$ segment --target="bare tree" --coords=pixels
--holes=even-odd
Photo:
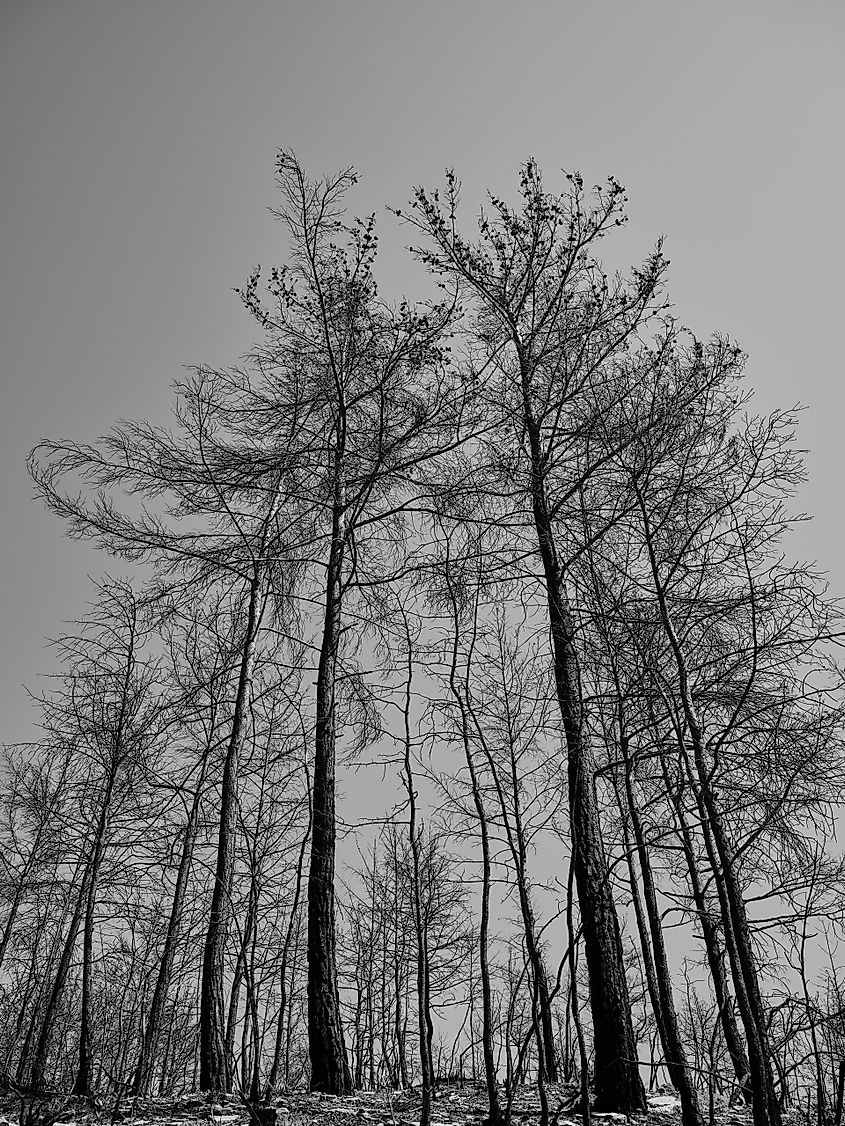
[[[391,542],[401,538],[405,514],[416,497],[411,485],[423,464],[457,441],[456,423],[460,413],[459,389],[447,371],[441,340],[452,315],[449,305],[392,308],[378,298],[373,268],[377,245],[373,219],[348,226],[341,221],[344,196],[357,179],[351,171],[311,182],[293,155],[282,151],[276,165],[281,204],[277,212],[290,233],[290,263],[272,271],[268,279],[269,307],[260,298],[258,273],[251,278],[242,298],[266,331],[254,359],[266,378],[252,399],[257,423],[274,427],[290,416],[292,395],[306,405],[296,438],[301,487],[323,516],[317,558],[323,577],[316,687],[311,845],[308,885],[309,1032],[312,1089],[338,1094],[350,1090],[351,1077],[346,1057],[337,988],[335,912],[335,791],[338,669],[347,628],[343,617],[354,592],[379,583]]]
[[[558,197],[545,192],[536,164],[527,162],[520,178],[521,206],[516,210],[491,197],[491,215],[481,214],[477,242],[460,235],[457,223],[459,187],[454,174],[448,174],[444,201],[419,189],[407,220],[429,240],[419,254],[434,273],[458,284],[477,308],[476,350],[481,352],[492,439],[473,469],[478,491],[487,496],[497,485],[508,506],[503,521],[512,535],[516,527],[532,533],[547,607],[557,695],[568,751],[570,818],[573,855],[590,982],[596,1057],[596,1109],[629,1112],[644,1109],[645,1097],[638,1070],[617,914],[610,884],[595,789],[595,763],[583,714],[576,613],[568,571],[569,555],[579,549],[570,504],[602,469],[608,455],[595,456],[591,440],[603,423],[623,412],[629,386],[625,352],[642,327],[661,310],[657,294],[665,266],[659,248],[629,283],[609,280],[593,256],[595,244],[624,219],[624,190],[612,177],[591,208],[585,205],[580,176],[570,176],[571,190]]]
[[[38,1090],[43,1085],[49,1048],[80,928],[83,932],[81,1013],[74,1093],[87,1096],[92,1093],[92,999],[93,939],[99,878],[118,815],[133,798],[153,743],[160,704],[153,693],[155,666],[144,667],[140,653],[148,627],[143,607],[129,586],[113,582],[101,585],[101,597],[79,635],[62,638],[57,647],[66,664],[61,692],[43,698],[45,724],[58,744],[70,747],[83,777],[82,804],[86,825],[80,858],[78,891],[32,1057],[31,1085]]]

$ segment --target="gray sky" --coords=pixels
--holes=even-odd
[[[81,613],[90,591],[85,575],[120,565],[64,538],[62,525],[32,501],[24,457],[40,436],[94,438],[121,416],[167,421],[171,383],[188,363],[231,364],[256,334],[233,292],[254,264],[283,260],[283,232],[270,216],[275,150],[290,146],[313,174],[355,164],[364,177],[352,204],[359,213],[406,202],[413,184],[439,182],[444,166],[454,165],[471,198],[487,186],[509,193],[521,159],[536,156],[551,187],[557,168],[580,169],[589,184],[614,172],[630,190],[632,220],[618,252],[635,261],[662,232],[672,264],[670,287],[680,317],[700,334],[726,330],[750,353],[748,376],[763,409],[806,402],[801,432],[812,480],[801,501],[817,518],[793,539],[794,554],[820,560],[835,592],[845,593],[845,542],[841,507],[843,265],[845,6],[838,0],[582,0],[451,0],[310,0],[0,0],[0,508],[0,701],[4,742],[31,736],[33,716],[21,686],[52,666],[41,639]],[[418,274],[400,258],[403,235],[383,217],[383,288],[415,292]]]

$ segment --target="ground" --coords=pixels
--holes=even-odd
[[[383,1126],[419,1126],[420,1094],[414,1089],[406,1091],[362,1091],[347,1097],[323,1096],[300,1091],[280,1094],[253,1116],[242,1101],[232,1097],[224,1103],[211,1103],[199,1096],[176,1099],[125,1100],[116,1107],[114,1098],[97,1100],[92,1103],[82,1099],[22,1100],[11,1095],[0,1098],[0,1126],[114,1126],[117,1122],[129,1126],[306,1126],[354,1126],[355,1121]],[[483,1087],[470,1084],[438,1087],[433,1104],[432,1126],[480,1126],[486,1115],[486,1097]],[[649,1113],[637,1119],[641,1126],[678,1126],[681,1120],[678,1099],[666,1090],[649,1096]],[[584,1126],[577,1110],[577,1093],[571,1088],[553,1087],[548,1090],[549,1109],[557,1126]],[[512,1115],[513,1126],[532,1126],[540,1120],[540,1106],[535,1088],[523,1088],[514,1099]],[[748,1110],[720,1105],[715,1116],[720,1126],[745,1126],[751,1122]],[[625,1121],[623,1114],[592,1114],[595,1126],[614,1126]]]

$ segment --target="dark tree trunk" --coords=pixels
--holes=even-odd
[[[556,691],[567,745],[570,825],[572,860],[579,903],[590,990],[590,1004],[593,1017],[595,1110],[605,1112],[634,1113],[646,1109],[645,1092],[639,1072],[619,925],[609,878],[609,868],[601,834],[592,749],[582,723],[581,683],[572,614],[565,591],[563,571],[559,562],[545,486],[545,463],[541,435],[532,404],[531,369],[520,340],[514,339],[519,359],[523,415],[530,456],[530,491],[533,519],[542,566],[549,619]]]
[[[226,1091],[230,1093],[234,1090],[235,1076],[235,1070],[233,1064],[236,1027],[238,1020],[241,987],[244,975],[244,951],[243,946],[238,953],[235,969],[232,980],[226,1016],[225,1043],[226,1058],[229,1062]]]
[[[749,1061],[748,1083],[751,1091],[751,1101],[757,1108],[756,1126],[762,1126],[766,1111],[768,1096],[765,1092],[767,1063],[762,1053],[759,1032],[739,960],[730,907],[721,864],[717,853],[705,808],[700,791],[696,789],[696,798],[705,848],[718,898],[727,954],[738,1007],[746,1037]],[[690,764],[686,761],[687,769],[694,788]]]
[[[432,1026],[430,1008],[429,960],[427,940],[427,922],[423,905],[420,835],[417,825],[416,793],[411,754],[410,718],[412,662],[411,644],[409,635],[407,660],[408,666],[404,713],[404,779],[408,801],[408,832],[412,858],[412,872],[411,893],[416,945],[416,969],[418,1036],[421,1076],[421,1093],[420,1126],[429,1126],[431,1116],[432,1094],[434,1075],[432,1056]]]
[[[33,1053],[30,1077],[30,1087],[37,1092],[43,1088],[49,1046],[55,1020],[60,1005],[80,927],[82,923],[88,890],[89,871],[86,867],[83,879],[62,949],[56,973],[46,1007],[40,1030]]]
[[[183,913],[186,891],[191,870],[199,813],[208,757],[210,748],[206,748],[203,756],[199,780],[195,788],[190,811],[183,835],[182,848],[172,903],[158,972],[136,1067],[133,1087],[134,1093],[142,1096],[148,1094],[161,1027],[163,1013],[169,990]]]
[[[429,1093],[429,1113],[431,1105],[431,1099],[436,1081],[436,1072],[433,1053],[433,1044],[434,1030],[431,1005],[431,992],[430,959],[428,937],[428,922],[424,915],[423,921],[421,951],[423,968],[423,984],[421,1004],[426,1048],[425,1057],[425,1064],[427,1068],[427,1085]],[[421,1116],[421,1126],[426,1125]]]
[[[253,938],[256,922],[257,904],[255,890],[255,882],[253,878],[250,891],[246,918],[241,938],[241,942],[231,986],[226,1024],[225,1042],[226,1046],[226,1058],[230,1061],[227,1091],[231,1092],[234,1088],[235,1072],[232,1062],[234,1058],[234,1047],[239,1011],[241,989],[245,982],[249,991],[248,966],[248,951]],[[244,1013],[244,1028],[246,1029],[249,1017],[249,1010],[247,1006]]]
[[[317,674],[315,749],[312,816],[312,836],[308,885],[308,1032],[312,1090],[337,1095],[352,1092],[352,1080],[345,1048],[337,980],[335,914],[335,764],[336,742],[335,681],[342,613],[342,571],[344,547],[343,514],[337,503],[333,515],[332,541],[327,572],[324,625]]]
[[[404,986],[403,969],[405,962],[405,932],[400,923],[400,888],[398,856],[394,849],[394,879],[395,905],[397,920],[393,931],[394,939],[393,962],[394,1014],[394,1033],[396,1044],[397,1068],[397,1085],[404,1089],[409,1086],[409,1079],[406,1052],[406,1022],[403,1010],[403,990]],[[400,934],[402,942],[400,949]]]
[[[522,918],[526,949],[534,985],[532,992],[536,1009],[535,1034],[538,1051],[538,1078],[542,1093],[544,1081],[556,1084],[558,1076],[548,978],[542,951],[538,942],[527,861],[528,854],[520,798],[520,780],[514,749],[510,746],[510,783],[512,806],[512,815],[500,780],[498,767],[485,742],[484,749],[498,798],[504,827],[515,869],[516,883]],[[504,703],[508,707],[506,697]]]
[[[453,601],[455,612],[450,688],[460,711],[462,738],[465,758],[470,775],[473,799],[480,830],[482,858],[482,895],[478,945],[482,1000],[482,1046],[488,1102],[488,1120],[491,1126],[496,1126],[502,1119],[493,1046],[493,1012],[489,960],[489,916],[491,877],[491,864],[488,823],[469,735],[469,724],[466,701],[457,684],[457,667],[459,632],[457,609]]]
[[[287,977],[292,942],[297,919],[301,894],[304,859],[311,833],[311,799],[309,786],[309,815],[307,828],[301,843],[297,860],[294,895],[285,935],[279,972],[280,1004],[276,1027],[273,1058],[267,1084],[268,1094],[272,1094],[278,1087],[285,1033],[287,1014]]]
[[[36,1091],[43,1087],[45,1071],[54,1022],[60,1007],[80,927],[85,919],[87,932],[89,916],[93,922],[93,900],[100,863],[103,851],[114,777],[113,772],[108,779],[91,847],[91,852],[84,868],[80,887],[64,943],[33,1056],[30,1084]],[[90,1013],[86,1015],[85,997],[83,994],[83,1009],[80,1042],[80,1058],[89,1034],[88,1024]]]
[[[603,1112],[635,1113],[646,1109],[645,1092],[639,1070],[618,918],[609,879],[609,869],[600,829],[593,754],[582,724],[580,677],[572,617],[566,596],[545,494],[541,439],[531,408],[529,373],[520,355],[525,421],[531,456],[531,491],[533,514],[543,568],[551,634],[556,690],[562,717],[568,756],[569,806],[572,853],[590,987],[590,1005],[593,1018],[595,1110]]]
[[[16,884],[14,893],[0,943],[0,969],[2,967],[10,938],[13,931],[26,883],[32,863],[28,862],[24,870]]]
[[[5,1073],[11,1073],[10,1065],[13,1051],[20,1041],[24,1023],[32,1001],[32,1012],[37,1010],[38,988],[37,941],[33,945],[33,953],[30,965],[27,972],[26,983],[18,1005],[18,1013],[10,1040],[10,1045],[6,1058]],[[25,1075],[25,1058],[28,1051],[28,1042],[31,1037],[32,1025],[30,1021],[26,1038],[22,1047],[16,1070],[19,1084]]]
[[[431,1058],[431,1040],[429,1034],[430,1013],[429,1006],[428,965],[428,955],[426,947],[426,927],[422,916],[421,899],[419,884],[419,847],[414,828],[414,819],[412,814],[411,828],[414,857],[413,893],[416,940],[416,975],[417,997],[418,1037],[420,1059],[422,1100],[420,1114],[420,1126],[429,1126],[431,1113],[433,1064]]]
[[[670,781],[667,763],[663,760],[664,780],[676,814],[681,833],[681,840],[689,876],[692,895],[701,929],[725,1043],[731,1060],[737,1082],[744,1099],[750,1103],[752,1094],[749,1082],[750,1068],[742,1038],[735,1020],[733,1002],[729,991],[717,926],[708,907],[698,869],[698,862],[689,825],[684,811],[682,798]]]
[[[689,778],[695,789],[706,844],[720,900],[729,950],[733,947],[731,962],[736,992],[744,1025],[749,1056],[755,1126],[781,1126],[781,1110],[774,1088],[767,1028],[759,986],[757,969],[743,896],[736,874],[733,855],[712,788],[712,773],[708,764],[705,738],[691,689],[687,660],[673,622],[664,587],[661,583],[648,515],[642,494],[638,492],[650,565],[663,627],[675,662],[678,679],[678,692],[693,754],[693,764],[688,761],[683,737],[679,735],[680,750],[687,763]]]
[[[225,1008],[223,994],[225,956],[231,913],[230,897],[237,825],[237,797],[239,764],[246,728],[259,619],[260,574],[257,567],[250,584],[246,629],[241,658],[233,719],[223,769],[215,876],[204,948],[200,994],[200,1089],[204,1091],[222,1091],[228,1088],[230,1061],[227,1057],[225,1041]]]
[[[627,802],[639,861],[653,953],[655,974],[660,1006],[660,1018],[658,1022],[665,1059],[671,1080],[679,1094],[684,1126],[704,1126],[692,1076],[681,1036],[673,997],[669,967],[663,937],[662,926],[647,844],[633,789],[632,767],[627,739],[623,734],[621,746],[625,768],[625,783]]]
[[[640,1076],[632,1023],[630,1000],[623,960],[621,938],[600,828],[595,790],[593,756],[578,723],[568,730],[570,811],[574,871],[580,909],[590,989],[590,1002],[593,1019],[595,1064],[594,1085],[596,1111],[632,1113],[645,1109],[645,1093]],[[571,680],[570,656],[561,661],[555,658],[559,697],[563,696],[563,717],[574,716],[580,704]],[[567,647],[571,642],[571,632],[568,628],[563,636]]]
[[[78,1060],[78,1067],[72,1094],[85,1098],[91,1096],[92,1064],[91,1025],[91,983],[93,952],[93,931],[97,873],[92,873],[87,900],[83,933],[82,981],[80,1029]]]
[[[648,994],[661,1044],[665,1044],[665,1036],[662,1025],[662,1011],[648,925],[637,878],[634,854],[634,846],[631,841],[629,828],[621,801],[621,795],[618,795],[620,802],[620,813],[622,817],[622,833],[630,884],[632,901],[640,942],[645,980]]]
[[[255,1062],[258,1066],[258,1045],[259,1035],[257,1026],[254,972],[260,892],[259,873],[254,858],[251,868],[247,916],[243,931],[241,948],[232,987],[232,992],[227,1029],[227,1047],[229,1059],[233,1059],[233,1048],[238,1011],[238,1000],[241,985],[245,986],[246,1000],[242,1029],[241,1088],[251,1092],[255,1085],[248,1069],[248,1046],[250,1042],[250,1028],[253,1034],[252,1045]],[[258,816],[260,822],[261,810],[260,804]],[[230,1082],[235,1078],[232,1073]]]
[[[542,1081],[557,1083],[557,1064],[554,1043],[554,1034],[547,974],[542,951],[537,940],[536,927],[530,885],[527,872],[527,852],[515,790],[516,826],[517,839],[514,857],[516,864],[517,888],[523,922],[526,951],[534,983],[533,992],[537,1011],[535,1032],[538,1050],[538,1076]],[[505,817],[505,805],[502,801],[502,812]]]
[[[170,1074],[171,1050],[172,1045],[176,1010],[178,1006],[178,992],[176,1001],[172,1007],[164,1049],[162,1057],[160,1081],[158,1090],[159,1092],[159,1097],[163,1097],[169,1088]]]
[[[20,906],[26,893],[28,880],[38,861],[45,832],[48,831],[47,815],[54,812],[58,804],[72,756],[68,753],[65,758],[63,767],[52,795],[43,809],[39,812],[39,824],[26,861],[15,885],[14,893],[0,943],[0,970],[2,968],[10,939],[12,935]]]
[[[290,1083],[291,1052],[293,1041],[293,1020],[294,1004],[296,999],[295,984],[296,980],[295,972],[300,960],[300,950],[301,932],[298,925],[295,932],[293,957],[291,961],[291,973],[288,994],[288,1005],[286,1021],[284,1058],[284,1071],[283,1069],[285,1087],[289,1089]]]
[[[260,1024],[256,994],[254,968],[255,942],[256,935],[254,931],[253,946],[247,973],[247,996],[252,1048],[252,1065],[249,1073],[248,1100],[251,1105],[256,1104],[261,1098],[261,1063],[263,1055],[264,1036]],[[243,1086],[247,1086],[245,1074]]]
[[[574,866],[570,863],[567,884],[566,907],[570,988],[570,1009],[575,1029],[579,1058],[579,1084],[581,1100],[581,1113],[584,1126],[590,1126],[591,1121],[589,1068],[585,1037],[581,1019],[577,972],[577,939],[573,918],[573,900]]]
[[[488,947],[491,874],[491,864],[487,820],[469,746],[467,744],[466,753],[472,776],[473,798],[480,824],[482,855],[482,897],[478,944],[482,1000],[482,1045],[488,1101],[488,1121],[494,1126],[501,1120],[493,1042],[493,1012]]]
[[[732,969],[749,1051],[751,1081],[753,1093],[752,1107],[755,1126],[781,1126],[781,1108],[775,1091],[766,1019],[759,987],[757,968],[743,894],[736,876],[732,855],[716,804],[711,791],[709,775],[701,754],[696,753],[696,764],[702,800],[707,819],[707,830],[712,837],[715,853],[714,859],[718,872],[716,883],[723,900],[727,943],[733,945]]]

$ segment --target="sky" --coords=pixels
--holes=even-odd
[[[565,170],[580,169],[589,185],[613,173],[629,188],[631,221],[611,253],[634,264],[664,234],[675,312],[695,333],[728,332],[749,353],[748,374],[760,411],[806,403],[799,434],[811,478],[799,501],[816,518],[793,535],[789,551],[827,571],[832,592],[845,595],[845,534],[842,515],[843,379],[840,336],[845,317],[842,120],[845,107],[845,6],[838,0],[547,0],[344,0],[0,0],[0,742],[32,738],[36,716],[26,695],[55,664],[43,640],[83,613],[92,588],[87,577],[122,566],[65,537],[61,523],[34,502],[24,459],[40,437],[94,439],[119,418],[168,419],[172,384],[189,364],[233,364],[257,334],[233,291],[255,266],[284,262],[284,233],[272,216],[275,151],[289,147],[312,175],[354,165],[363,177],[350,203],[357,214],[380,214],[383,292],[414,296],[426,283],[402,253],[407,237],[383,207],[404,205],[415,184],[435,185],[454,166],[469,200],[514,190],[519,162],[535,157],[552,188]]]

